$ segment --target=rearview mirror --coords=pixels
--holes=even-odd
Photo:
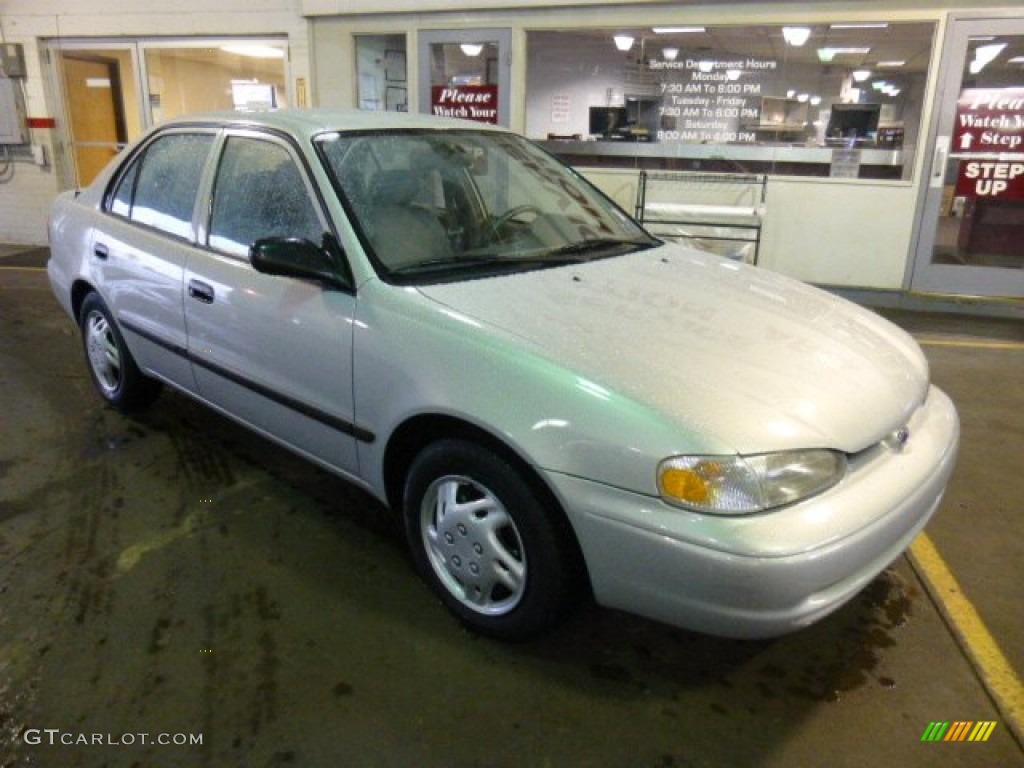
[[[307,239],[274,237],[257,240],[250,248],[249,258],[252,265],[257,271],[266,274],[315,280],[335,287],[347,289],[351,287],[351,279],[340,247],[330,234],[325,233],[323,244],[319,246]]]

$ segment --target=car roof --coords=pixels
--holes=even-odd
[[[362,131],[408,129],[441,130],[461,129],[484,130],[505,130],[496,126],[477,122],[412,113],[342,109],[303,109],[291,108],[287,109],[247,112],[227,111],[192,114],[178,117],[161,124],[160,128],[182,125],[260,126],[280,130],[299,137],[310,137],[327,132],[342,131]]]

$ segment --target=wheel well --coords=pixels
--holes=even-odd
[[[84,280],[79,279],[74,282],[71,289],[71,304],[76,322],[78,322],[80,317],[80,312],[83,301],[88,294],[95,291],[94,287]]]
[[[422,415],[413,418],[401,425],[390,438],[384,457],[384,479],[388,502],[392,509],[402,510],[405,479],[412,463],[418,454],[430,444],[443,439],[460,439],[480,445],[492,451],[520,472],[521,476],[544,501],[553,514],[557,515],[564,534],[563,538],[583,582],[589,587],[589,576],[579,543],[571,524],[556,496],[530,463],[499,438],[479,427],[456,418],[440,415]]]

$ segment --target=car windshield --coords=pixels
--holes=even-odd
[[[404,283],[433,282],[541,268],[614,256],[649,247],[657,243],[622,211],[568,168],[525,139],[513,134],[490,131],[409,130],[327,134],[317,139],[318,150],[368,247],[376,268],[384,279]]]

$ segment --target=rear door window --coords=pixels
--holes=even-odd
[[[122,176],[109,204],[111,212],[128,217],[134,221],[182,238],[194,240],[192,217],[203,170],[214,139],[214,134],[173,133],[160,137],[153,141]]]

